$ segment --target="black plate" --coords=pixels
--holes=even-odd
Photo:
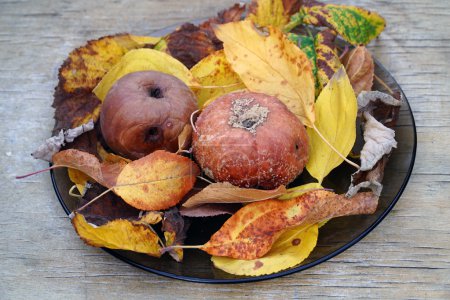
[[[253,277],[231,275],[215,268],[210,260],[210,256],[199,250],[186,250],[183,263],[177,263],[167,255],[158,259],[142,254],[126,251],[104,249],[105,251],[129,264],[153,273],[173,278],[195,282],[216,283],[236,283],[257,281],[279,277],[301,271],[321,263],[341,253],[359,241],[378,225],[391,210],[398,200],[403,192],[411,174],[414,164],[416,149],[416,130],[413,115],[408,102],[399,85],[386,69],[375,59],[375,73],[393,90],[402,93],[405,100],[401,108],[399,119],[395,128],[398,147],[393,152],[385,169],[384,186],[376,213],[371,215],[345,217],[333,219],[320,229],[319,238],[316,247],[308,258],[296,267],[273,274]],[[219,229],[225,218],[195,218],[188,232],[189,239],[186,244],[201,244],[207,241],[213,232]],[[51,177],[56,194],[66,213],[68,214],[77,207],[77,199],[69,196],[68,191],[72,185],[65,169],[57,169],[51,172]],[[350,176],[354,170],[346,164],[342,164],[329,175],[324,182],[324,186],[334,188],[336,192],[341,193],[345,192],[349,184]],[[154,36],[162,36],[174,30],[175,26],[153,33]],[[382,91],[385,89],[375,83],[374,89]]]

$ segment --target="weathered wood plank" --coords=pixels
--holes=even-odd
[[[104,299],[119,298],[128,299],[149,298],[166,299],[215,298],[219,299],[256,297],[262,299],[330,297],[345,298],[450,298],[450,205],[448,193],[450,186],[450,103],[449,99],[450,39],[447,33],[450,25],[450,12],[447,1],[396,0],[332,1],[355,4],[379,11],[388,21],[386,32],[369,47],[374,54],[392,73],[406,93],[416,118],[418,138],[417,160],[411,180],[400,200],[392,212],[374,231],[355,246],[329,261],[304,272],[265,282],[233,285],[210,285],[181,282],[150,274],[125,264],[100,250],[86,246],[76,235],[52,191],[49,175],[40,175],[21,181],[13,180],[14,175],[46,167],[46,163],[30,160],[29,153],[51,133],[53,111],[50,106],[58,68],[69,52],[89,39],[119,32],[145,34],[170,25],[210,15],[232,4],[235,0],[147,1],[64,1],[0,0],[0,120],[0,158],[2,190],[0,216],[0,299]]]

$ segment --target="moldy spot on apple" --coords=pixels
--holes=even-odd
[[[253,134],[256,134],[256,128],[260,125],[264,123],[270,110],[267,107],[261,106],[257,103],[252,105],[252,102],[256,99],[250,98],[240,98],[232,101],[231,111],[232,113],[228,121],[229,125],[235,128],[241,128],[247,130]]]

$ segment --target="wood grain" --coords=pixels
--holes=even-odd
[[[40,142],[47,138],[53,126],[53,111],[50,106],[58,68],[70,50],[83,44],[86,40],[119,32],[146,34],[169,25],[211,15],[232,4],[235,0],[147,1],[102,1],[0,0],[0,178],[2,185],[0,220],[0,299],[130,299],[155,298],[159,299],[202,298],[206,299],[243,298],[273,299],[326,297],[345,298],[450,298],[450,161],[449,157],[450,139],[450,35],[450,9],[446,0],[429,1],[409,0],[388,1],[374,0],[338,2],[373,8],[388,20],[387,30],[369,46],[374,54],[396,78],[407,95],[416,119],[418,142],[417,158],[412,177],[404,193],[392,212],[377,228],[359,243],[333,259],[306,271],[273,280],[249,284],[225,285],[194,284],[160,277],[132,267],[97,249],[86,246],[76,235],[55,196],[48,175],[41,175],[20,181],[13,179],[14,175],[46,167],[45,163],[33,160],[29,155]]]

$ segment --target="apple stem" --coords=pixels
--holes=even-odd
[[[103,196],[109,192],[112,191],[112,188],[110,188],[108,189],[100,194],[100,195],[97,196],[81,207],[77,209],[78,212],[84,209],[88,206],[90,205]]]
[[[345,157],[329,142],[320,132],[315,125],[314,123],[312,127],[322,140],[340,157],[349,164],[358,169],[360,169],[360,166],[357,164],[351,161]]]
[[[196,134],[198,134],[198,132],[194,124],[193,120],[193,116],[199,112],[201,110],[197,110],[193,112],[190,117],[190,122],[193,129]]]
[[[53,165],[53,166],[37,171],[27,174],[19,176],[14,177],[17,179],[21,179],[34,175],[48,171],[52,170],[59,167],[63,167],[59,165]]]

